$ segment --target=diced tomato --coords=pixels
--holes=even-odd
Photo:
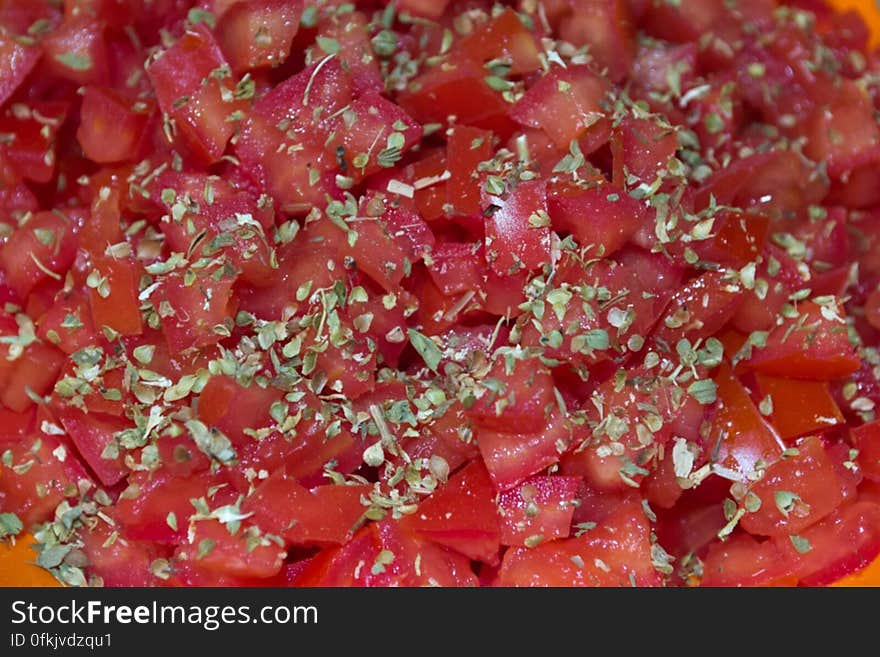
[[[136,111],[131,104],[111,89],[91,86],[86,88],[81,109],[81,120],[77,133],[77,138],[88,158],[99,163],[109,163],[123,161],[137,157],[137,147],[141,140],[150,114],[145,110]]]
[[[330,135],[325,146],[335,155],[342,172],[356,180],[392,166],[421,138],[421,127],[409,116],[398,107],[373,91],[353,100],[343,116],[329,121],[328,128]]]
[[[745,370],[753,370],[761,373],[798,379],[831,380],[845,377],[858,369],[859,362],[850,343],[843,310],[835,298],[826,305],[810,302],[803,303],[798,309],[796,317],[786,320],[769,333],[764,347],[754,349],[750,357],[742,361],[740,367]]]
[[[482,178],[476,171],[479,163],[492,158],[492,136],[490,132],[466,126],[459,126],[452,129],[447,145],[447,160],[450,166],[450,177],[446,185],[447,203],[452,206],[455,212],[462,215],[474,215],[482,212],[480,187]]]
[[[479,461],[475,461],[453,475],[447,483],[443,484],[430,496],[420,503],[416,512],[401,520],[400,525],[406,530],[417,534],[433,542],[453,549],[472,559],[491,564],[498,564],[499,540],[499,522],[495,499],[495,491],[485,467]]]
[[[755,476],[757,470],[776,462],[780,457],[784,447],[775,431],[768,425],[755,406],[745,388],[732,374],[728,366],[723,363],[715,378],[717,389],[718,409],[713,420],[707,447],[717,472],[726,478],[743,481]]]
[[[556,405],[553,389],[553,379],[548,369],[537,360],[514,360],[508,363],[501,360],[490,371],[477,390],[482,393],[466,411],[478,426],[509,433],[530,433],[539,431],[546,426],[548,414]]]
[[[880,421],[875,421],[863,425],[852,430],[853,441],[858,453],[857,460],[860,468],[865,476],[873,480],[880,480]]]
[[[247,444],[254,438],[245,431],[259,432],[276,424],[269,414],[273,404],[282,400],[283,392],[271,387],[264,388],[254,381],[244,387],[228,376],[213,376],[208,380],[199,397],[199,417],[208,426],[216,427],[237,446]]]
[[[75,484],[77,469],[74,463],[75,457],[61,445],[56,437],[40,434],[30,436],[18,443],[4,448],[4,453],[10,454],[13,464],[0,463],[0,501],[5,509],[13,509],[26,528],[50,519],[56,507],[70,494],[76,492]],[[66,458],[62,462],[61,454]]]
[[[797,444],[798,454],[784,458],[769,466],[761,479],[750,487],[751,493],[757,496],[761,503],[756,511],[747,513],[741,520],[742,527],[753,534],[775,536],[799,533],[837,508],[843,500],[842,483],[836,474],[832,462],[818,438],[810,437]]]
[[[61,414],[60,420],[66,432],[70,437],[83,459],[95,473],[104,485],[111,486],[122,480],[128,473],[128,469],[124,464],[119,449],[113,454],[108,454],[106,450],[117,441],[116,434],[133,426],[127,421],[91,413],[85,413],[74,408],[67,408]]]
[[[235,122],[229,119],[246,108],[246,103],[235,94],[235,84],[221,50],[212,34],[202,23],[189,30],[171,47],[151,62],[147,70],[156,92],[158,102],[163,112],[174,119],[176,128],[197,157],[206,162],[213,162],[221,157],[235,128]]]
[[[521,182],[501,196],[486,194],[485,200],[492,213],[485,219],[486,240],[486,258],[494,272],[500,275],[515,274],[523,269],[534,270],[550,260],[550,243],[549,218],[547,214],[546,191],[544,183],[539,181]]]
[[[650,184],[658,174],[666,169],[669,159],[674,156],[677,149],[677,138],[674,130],[659,124],[653,119],[640,119],[627,115],[617,127],[612,137],[611,145],[614,162],[614,171],[613,182],[622,186],[628,182],[627,176],[633,176],[640,181]]]
[[[579,477],[553,476],[534,476],[516,487],[499,494],[499,512],[501,519],[501,541],[503,545],[521,546],[531,541],[548,541],[567,538],[570,534],[573,514],[579,501],[578,494],[582,481]]]
[[[411,82],[408,90],[398,96],[398,102],[413,118],[422,123],[445,122],[449,116],[455,116],[459,123],[486,129],[506,130],[508,126],[506,122],[507,105],[500,93],[491,88],[485,81],[485,69],[467,60],[463,60],[428,69]]]
[[[444,548],[421,541],[406,533],[396,523],[385,521],[364,528],[342,547],[320,552],[297,577],[296,584],[300,586],[362,586],[377,587],[400,586],[475,586],[477,581],[466,558]]]
[[[253,514],[252,521],[264,531],[283,537],[288,544],[343,544],[365,511],[360,499],[367,498],[371,487],[366,485],[350,486],[322,486],[310,491],[279,470],[260,484],[242,505],[242,513]]]
[[[67,102],[61,101],[35,102],[31,108],[16,103],[15,108],[8,109],[0,119],[0,132],[14,136],[0,144],[0,162],[12,169],[6,178],[17,181],[21,178],[40,183],[48,183],[55,173],[58,154],[56,146],[56,137],[64,122],[69,106]]]
[[[708,33],[722,18],[724,8],[711,0],[690,0],[686,6],[676,5],[660,2],[652,2],[646,3],[646,14],[644,20],[650,34],[659,38],[677,43],[698,40],[702,34]]]
[[[534,548],[522,547],[510,548],[505,554],[499,574],[498,585],[505,586],[645,586],[658,584],[660,579],[652,564],[648,522],[640,505],[634,501],[621,505],[616,512],[597,527],[577,537],[543,543]]]
[[[256,102],[243,125],[235,150],[244,168],[272,194],[281,209],[293,212],[304,212],[314,203],[322,202],[326,175],[338,166],[334,158],[327,157],[323,144],[329,135],[326,125],[326,119],[335,115],[352,101],[353,82],[335,58],[325,58],[286,80]]]
[[[34,404],[36,398],[40,398],[50,392],[64,361],[64,354],[49,344],[35,342],[25,349],[23,354],[13,362],[8,381],[0,383],[0,404],[14,411],[22,412]]]
[[[217,28],[218,40],[233,70],[237,73],[270,66],[280,66],[289,56],[293,40],[299,28],[302,8],[298,3],[293,3],[282,0],[259,0],[255,2],[236,2],[222,15]]]
[[[880,506],[868,501],[860,501],[844,506],[802,533],[797,542],[786,536],[773,539],[781,553],[780,563],[787,563],[803,585],[810,586],[826,585],[865,566],[876,558],[880,551]]]
[[[21,44],[4,34],[0,36],[0,70],[2,74],[0,78],[0,104],[4,104],[25,79],[41,57],[39,49]]]
[[[85,295],[77,292],[72,292],[69,296],[57,299],[56,304],[38,321],[37,335],[40,339],[52,344],[66,354],[71,354],[93,343],[95,339],[95,331],[89,306]]]
[[[550,73],[539,79],[513,107],[509,115],[520,125],[543,129],[560,149],[568,149],[571,142],[582,138],[587,131],[594,132],[606,130],[604,100],[608,91],[607,83],[585,66],[570,66],[564,69],[553,69]]]
[[[526,27],[515,11],[507,8],[488,22],[460,40],[456,45],[455,52],[460,52],[480,66],[491,60],[502,60],[510,64],[510,73],[514,75],[529,73],[539,69],[541,65],[538,46],[534,36]]]
[[[362,464],[362,454],[366,446],[361,440],[355,438],[344,425],[337,433],[329,434],[329,421],[319,415],[321,408],[320,402],[313,395],[307,394],[297,402],[291,403],[287,411],[288,417],[299,418],[294,436],[287,436],[277,432],[271,433],[260,441],[252,441],[239,451],[239,464],[243,472],[252,467],[256,472],[261,469],[272,472],[281,467],[285,467],[288,474],[304,485],[311,486],[325,483],[324,468],[331,467],[336,471],[347,475]]]
[[[356,95],[371,93],[375,95],[384,91],[385,86],[374,49],[368,37],[370,33],[369,20],[363,11],[345,12],[342,16],[330,14],[319,27],[319,36],[329,40],[330,50],[335,50],[338,43],[339,49],[337,55],[343,68],[351,75],[354,89]]]
[[[96,327],[108,327],[122,335],[140,335],[143,329],[140,310],[141,303],[138,297],[139,267],[132,259],[117,259],[113,257],[103,257],[93,261],[92,275],[97,279],[94,286],[89,286],[89,298],[93,322]]]
[[[628,73],[633,62],[635,51],[635,27],[630,15],[629,4],[623,0],[574,0],[572,13],[560,23],[559,33],[562,39],[577,46],[587,45],[599,68],[607,70],[609,79],[619,83]]]
[[[714,334],[729,321],[742,301],[743,295],[738,283],[726,279],[726,273],[709,271],[692,280],[674,295],[667,308],[664,316],[658,323],[651,340],[661,352],[674,348],[680,339],[690,340],[691,345]]]
[[[103,84],[108,76],[108,58],[103,26],[87,16],[65,20],[58,29],[53,31],[42,41],[44,66],[53,74],[77,84]]]
[[[73,237],[73,227],[68,218],[51,212],[41,212],[34,215],[12,235],[10,239],[1,247],[0,261],[6,272],[8,285],[22,298],[26,298],[36,284],[48,278],[60,280],[72,263],[75,256],[75,245]]]
[[[504,433],[486,428],[477,431],[477,440],[479,449],[493,482],[498,490],[507,490],[534,474],[557,462],[561,454],[566,448],[570,439],[570,429],[560,413],[554,411],[547,420],[546,428],[534,433]]]
[[[762,400],[768,399],[771,406],[770,421],[783,439],[795,438],[814,432],[820,433],[843,422],[844,418],[830,393],[828,382],[804,381],[774,377],[757,374],[756,378],[758,398]]]
[[[205,473],[200,475],[172,476],[164,469],[154,473],[134,473],[129,480],[130,494],[123,494],[117,502],[114,515],[121,525],[123,535],[133,540],[145,540],[160,543],[172,543],[184,540],[187,534],[190,518],[197,511],[190,500],[208,499],[209,490],[215,485],[220,485],[223,481]],[[212,499],[212,505],[217,505],[218,500]]]
[[[190,562],[194,568],[214,574],[227,575],[238,577],[266,578],[274,576],[281,570],[285,553],[278,545],[265,538],[251,546],[245,526],[235,533],[228,532],[228,527],[215,519],[197,521],[192,539],[184,543],[176,550],[176,557]]]
[[[808,137],[805,153],[814,160],[827,163],[829,176],[838,177],[865,163],[880,161],[880,129],[872,119],[874,110],[865,94],[853,82],[847,81],[842,84],[835,98],[834,104],[829,107],[819,107],[807,121],[806,130]]]
[[[702,585],[707,587],[752,586],[767,586],[788,577],[791,584],[797,584],[796,578],[791,582],[789,571],[783,561],[783,557],[773,540],[761,542],[746,534],[740,534],[726,542],[712,544],[704,561]]]
[[[195,279],[189,286],[183,276],[168,276],[151,298],[160,315],[163,332],[171,352],[178,353],[191,349],[196,349],[217,343],[221,340],[227,320],[231,320],[229,306],[232,296],[233,279],[223,275],[225,271],[221,269],[212,274],[196,275]],[[161,311],[164,303],[169,307],[170,312],[164,316]]]
[[[92,574],[101,578],[104,586],[111,587],[143,587],[156,585],[157,579],[153,574],[150,567],[159,552],[147,544],[130,542],[116,535],[113,525],[103,522],[98,522],[94,530],[84,533],[82,550],[89,562]]]
[[[581,246],[592,246],[596,255],[608,256],[622,248],[625,244],[645,222],[645,213],[642,205],[618,187],[607,184],[602,184],[584,189],[572,186],[554,190],[548,199],[548,212],[555,229],[573,234]]]

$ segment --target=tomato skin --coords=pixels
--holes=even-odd
[[[22,45],[5,34],[0,36],[0,80],[0,105],[4,104],[21,84],[38,62],[41,54],[38,48]]]
[[[500,536],[498,515],[495,503],[495,491],[485,467],[478,461],[474,461],[455,474],[431,495],[420,503],[417,510],[400,521],[400,526],[405,530],[419,535],[432,542],[455,550],[471,559],[490,564],[497,564],[499,560]]]
[[[859,361],[849,340],[844,318],[838,304],[824,308],[813,302],[805,302],[799,309],[799,318],[787,320],[770,332],[765,347],[754,350],[750,358],[742,361],[739,368],[771,375],[810,380],[832,380],[845,377],[858,369]]]
[[[298,32],[302,10],[301,5],[281,0],[259,0],[255,2],[236,2],[221,16],[217,29],[218,40],[234,72],[239,73],[260,68],[279,65],[287,59],[294,38]]]
[[[99,163],[111,163],[134,159],[138,154],[138,147],[149,119],[148,112],[137,112],[132,109],[130,104],[111,89],[92,86],[85,89],[81,111],[81,120],[77,133],[77,138],[88,158]]]
[[[498,505],[501,519],[501,545],[522,546],[529,537],[541,536],[543,541],[547,541],[566,538],[570,535],[572,519],[578,501],[578,493],[583,484],[580,477],[554,476],[539,476],[528,479],[517,487],[500,493]]]
[[[649,525],[638,502],[630,501],[624,504],[596,528],[576,537],[543,543],[534,548],[519,547],[511,548],[505,553],[497,581],[499,586],[618,586],[646,586],[659,585],[660,577],[651,564],[649,533]],[[604,567],[598,566],[599,559]]]

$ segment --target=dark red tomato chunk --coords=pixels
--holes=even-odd
[[[819,1],[553,0],[523,2],[224,0],[0,2],[0,542],[15,538],[67,585],[156,586],[792,586],[851,581],[880,554],[880,94],[870,30],[855,13],[837,13]]]

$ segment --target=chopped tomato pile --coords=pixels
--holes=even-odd
[[[819,0],[519,0],[363,0],[9,0],[0,11],[0,539],[34,543],[36,563],[67,585],[471,586],[819,585],[857,571],[880,554],[880,419],[880,52],[868,50],[868,29],[856,13],[834,13]]]

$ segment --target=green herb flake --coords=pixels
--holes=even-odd
[[[791,535],[789,538],[795,550],[800,554],[806,554],[812,550],[812,546],[808,539],[797,535]]]
[[[433,340],[421,333],[413,329],[408,329],[409,341],[422,358],[426,364],[432,371],[436,372],[442,356],[442,353]]]
[[[17,536],[23,529],[23,525],[21,521],[15,513],[0,513],[0,539],[4,538]]]
[[[91,58],[87,55],[84,55],[72,52],[55,55],[55,59],[62,64],[67,67],[74,70],[81,71],[90,70],[93,65]]]

